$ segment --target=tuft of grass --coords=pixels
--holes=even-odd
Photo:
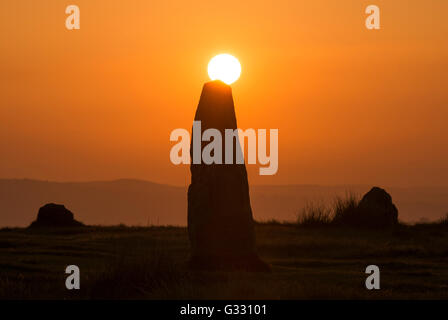
[[[358,206],[360,200],[358,196],[352,193],[347,193],[345,197],[341,197],[339,196],[335,198],[332,204],[326,204],[322,201],[312,202],[308,202],[298,215],[297,220],[298,225],[307,227],[335,225],[358,225],[362,216],[359,211]]]
[[[446,213],[444,217],[441,218],[438,222],[439,225],[448,226],[448,213]]]
[[[260,220],[254,220],[254,224],[257,225],[276,226],[291,226],[295,225],[294,221],[281,221],[274,219],[270,219],[268,220],[264,220],[258,221]]]
[[[302,210],[298,216],[297,221],[300,226],[311,227],[322,226],[331,224],[332,218],[332,209],[323,202],[308,202]]]
[[[335,198],[333,208],[333,214],[332,223],[339,225],[359,225],[361,221],[362,217],[358,208],[359,202],[360,201],[358,196],[352,193],[347,193],[345,198],[339,196]]]

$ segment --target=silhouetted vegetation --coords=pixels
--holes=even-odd
[[[345,198],[341,197],[336,197],[333,207],[333,212],[332,223],[336,225],[348,226],[353,225],[359,225],[361,224],[359,220],[362,219],[362,214],[359,208],[359,204],[360,200],[359,197],[352,193],[348,193]]]
[[[353,193],[348,193],[343,197],[338,196],[330,203],[325,203],[321,201],[310,202],[302,209],[297,218],[297,225],[305,227],[334,226],[349,227],[376,228],[386,228],[398,226],[398,211],[393,203],[390,195],[382,188],[374,187],[361,198]]]
[[[441,225],[448,226],[448,212],[444,217],[440,219],[438,223]]]
[[[297,222],[300,226],[309,227],[336,225],[344,226],[353,225],[359,217],[359,213],[358,209],[359,199],[356,195],[349,193],[344,197],[335,197],[332,203],[327,204],[321,201],[308,202],[298,215]]]
[[[331,223],[333,219],[333,215],[332,208],[323,202],[308,202],[301,212],[298,216],[298,224],[302,226],[309,227],[313,227],[327,225]]]

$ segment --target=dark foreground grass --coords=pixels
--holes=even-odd
[[[433,225],[401,226],[393,230],[364,230],[325,226],[311,228],[277,224],[256,224],[258,251],[261,257],[272,266],[272,273],[216,272],[191,272],[186,267],[190,255],[186,228],[162,227],[139,228],[117,227],[95,227],[79,229],[48,231],[44,230],[8,229],[0,230],[0,299],[275,299],[448,299],[448,229],[445,224]],[[381,270],[381,291],[367,291],[364,286],[366,265],[377,264]],[[81,273],[81,290],[65,290],[65,267],[71,264],[79,266]]]

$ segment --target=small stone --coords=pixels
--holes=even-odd
[[[29,227],[76,227],[85,226],[80,222],[76,221],[72,212],[65,208],[65,206],[51,203],[40,208],[38,213],[37,220],[32,223]]]
[[[398,211],[396,207],[392,201],[392,197],[384,189],[377,187],[373,187],[369,192],[365,194],[359,203],[358,207],[359,213],[363,216],[363,220],[367,222],[365,223],[370,226],[393,226],[398,224]]]

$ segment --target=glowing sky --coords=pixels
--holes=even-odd
[[[447,88],[448,52],[448,2],[443,0],[363,1],[356,0],[256,1],[230,0],[226,1],[48,0],[22,0],[0,2],[0,178],[30,178],[54,180],[96,180],[122,178],[141,178],[163,183],[183,185],[189,182],[188,167],[176,167],[169,161],[170,133],[174,128],[190,128],[203,83],[208,80],[207,63],[216,54],[226,52],[238,57],[244,70],[239,80],[232,85],[239,128],[279,128],[279,170],[277,175],[260,177],[257,167],[249,168],[250,182],[260,184],[314,183],[319,184],[448,185],[448,92]],[[65,30],[65,6],[76,3],[81,9],[81,30]],[[375,3],[381,10],[381,31],[365,29],[365,6]]]

